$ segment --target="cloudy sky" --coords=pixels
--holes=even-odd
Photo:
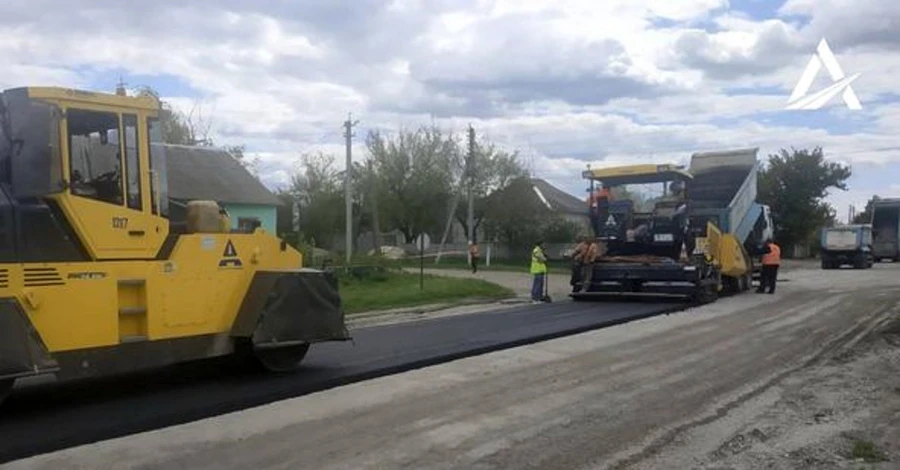
[[[116,0],[4,0],[0,5],[0,86],[57,85],[112,91],[121,76],[129,86],[151,85],[182,110],[200,102],[213,121],[213,136],[219,144],[243,144],[260,158],[263,181],[273,188],[285,183],[301,152],[318,149],[342,153],[342,123],[350,112],[357,120],[355,158],[367,158],[361,141],[370,128],[388,132],[432,121],[459,133],[471,122],[479,134],[523,154],[535,174],[580,197],[584,185],[578,176],[585,164],[684,161],[694,151],[758,145],[762,157],[783,147],[823,147],[829,158],[852,164],[851,190],[829,196],[843,217],[851,203],[861,205],[873,194],[900,196],[900,3],[887,0],[602,0],[346,0],[217,0],[136,2]],[[863,109],[850,111],[838,96],[818,111],[784,110],[791,92],[821,39],[826,39],[846,75],[861,74],[852,84]],[[814,92],[832,83],[824,69],[811,86]]]

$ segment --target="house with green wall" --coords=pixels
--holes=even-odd
[[[270,233],[276,233],[278,207],[282,202],[245,168],[241,163],[225,150],[211,147],[190,146],[166,144],[166,163],[170,208],[170,219],[175,220],[186,220],[186,203],[193,200],[210,200],[218,202],[229,214],[233,229],[249,228],[257,224]]]

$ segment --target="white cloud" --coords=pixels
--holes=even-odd
[[[259,154],[264,181],[274,186],[286,184],[300,152],[323,149],[338,154],[337,164],[343,167],[341,125],[349,112],[361,120],[354,147],[355,158],[365,158],[365,129],[394,130],[432,121],[459,132],[468,123],[506,147],[532,154],[537,174],[576,192],[584,163],[678,160],[698,150],[759,145],[762,156],[779,148],[823,146],[828,154],[855,163],[900,161],[895,135],[900,121],[895,78],[900,72],[899,3],[877,0],[787,1],[777,17],[759,21],[725,9],[726,0],[653,0],[648,2],[568,0],[523,2],[508,0],[377,0],[261,3],[244,0],[181,2],[163,0],[141,9],[113,0],[24,2],[11,0],[0,5],[0,85],[8,87],[32,84],[84,87],[102,80],[112,86],[120,73],[174,77],[194,89],[214,116],[214,137],[219,143],[247,144],[249,154]],[[808,114],[782,112],[787,96],[822,36],[827,36],[845,72],[863,74],[853,85],[865,108],[855,114],[836,108]],[[191,92],[167,97],[177,108],[189,110],[195,98]],[[864,198],[861,192],[831,196],[836,201]],[[851,126],[859,131],[848,135],[840,126]],[[653,26],[664,19],[667,27]]]

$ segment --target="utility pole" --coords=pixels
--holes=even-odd
[[[351,116],[348,112],[348,118],[344,123],[344,134],[346,145],[346,165],[344,185],[345,195],[346,239],[346,268],[350,268],[352,253],[352,180],[351,176],[352,168],[352,140],[353,134],[352,129],[359,121],[351,121]]]
[[[466,177],[468,182],[467,187],[468,211],[467,218],[468,232],[468,239],[470,243],[475,243],[474,212],[474,169],[475,147],[475,133],[474,128],[470,124],[468,132],[468,154],[466,160]],[[470,266],[472,262],[471,252],[470,251],[468,257]]]

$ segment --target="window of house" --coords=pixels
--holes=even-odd
[[[119,140],[120,124],[118,115],[114,113],[69,109],[67,113],[68,139],[70,154],[70,177],[72,194],[122,206],[124,201],[123,194],[122,166]]]
[[[239,231],[244,232],[248,232],[252,233],[257,227],[261,226],[261,222],[258,218],[252,217],[238,217],[238,227]]]

